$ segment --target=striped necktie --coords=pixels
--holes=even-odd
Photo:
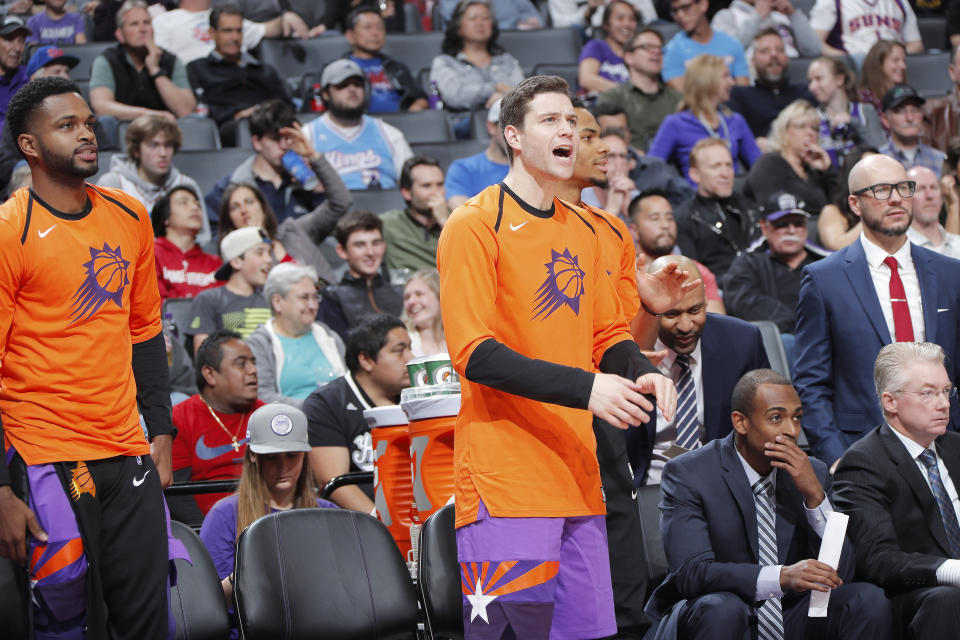
[[[960,558],[960,525],[952,502],[942,481],[935,453],[929,449],[925,449],[918,457],[927,470],[930,486],[940,512],[953,558]]]
[[[759,562],[760,566],[775,566],[780,564],[778,555],[775,522],[775,509],[773,497],[773,486],[768,476],[759,480],[752,486],[755,499],[757,525],[758,529]],[[767,598],[758,609],[758,640],[783,640],[784,634],[782,611],[782,606],[780,598]]]
[[[697,411],[697,400],[695,386],[689,366],[689,354],[679,354],[676,360],[679,370],[676,381],[678,396],[675,421],[676,431],[676,444],[686,449],[693,449],[700,446],[700,426]]]

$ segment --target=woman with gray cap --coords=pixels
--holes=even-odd
[[[232,581],[237,537],[245,528],[260,517],[273,512],[299,508],[338,508],[334,503],[316,497],[310,466],[304,464],[305,454],[311,450],[307,437],[307,420],[302,411],[289,405],[275,403],[262,406],[251,414],[248,423],[248,442],[237,492],[221,500],[209,511],[201,527],[200,536],[210,554],[221,580],[227,602],[232,601],[233,587]]]

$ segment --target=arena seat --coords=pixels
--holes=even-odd
[[[162,313],[164,320],[169,313],[178,329],[180,343],[186,344],[186,334],[187,328],[191,319],[191,309],[193,301],[191,298],[169,298],[163,301],[162,308]],[[187,351],[192,353],[192,347]]]
[[[454,134],[446,113],[442,110],[427,109],[422,111],[410,112],[398,112],[373,114],[385,122],[397,127],[404,135],[409,144],[428,143],[441,143],[454,141]]]
[[[231,172],[252,154],[250,149],[226,148],[221,150],[203,151],[192,151],[180,152],[174,156],[173,163],[181,172],[193,178],[198,184],[203,194],[207,193],[221,177]]]
[[[318,637],[333,639],[362,638],[370,640],[416,638],[418,615],[417,599],[407,566],[388,530],[375,517],[346,509],[297,509],[267,515],[254,522],[240,535],[237,545],[234,599],[241,635],[245,640]]]
[[[341,56],[350,46],[342,35],[327,35],[305,40],[297,40],[264,38],[259,45],[259,58],[262,63],[272,65],[282,78],[293,78],[302,76],[306,73],[319,71],[329,62]]]
[[[648,591],[651,592],[661,583],[668,573],[668,565],[660,534],[660,514],[659,510],[660,490],[660,485],[646,485],[639,487],[637,493],[641,519],[642,537],[642,542],[648,566]]]
[[[437,640],[459,640],[464,637],[461,578],[457,554],[454,523],[455,517],[454,505],[446,505],[424,521],[420,532],[418,565],[417,570],[420,599],[426,619],[425,625],[428,637]]]
[[[27,576],[25,569],[13,561],[6,558],[0,558],[0,613],[0,627],[3,631],[4,637],[15,638],[29,638],[28,629],[27,611],[24,598]]]
[[[671,40],[681,29],[679,25],[674,22],[659,21],[648,25],[659,32],[663,38],[665,44]]]
[[[178,119],[177,123],[183,134],[183,140],[180,151],[203,151],[218,150],[222,148],[219,131],[215,121],[208,118],[187,117],[189,118]],[[117,131],[116,138],[121,152],[126,152],[126,145],[125,136],[130,125],[130,121],[120,122]]]
[[[170,589],[170,611],[176,622],[175,640],[222,640],[229,635],[229,620],[220,579],[204,544],[193,530],[183,523],[171,521],[171,533],[185,545],[190,555],[191,562],[179,559],[175,561],[177,573],[177,585]]]
[[[805,86],[808,84],[807,75],[807,70],[810,63],[816,58],[802,57],[797,58],[790,58],[788,61],[787,74],[789,82],[799,84]],[[848,56],[844,56],[843,59],[847,66],[856,73],[857,68],[852,59]]]
[[[942,51],[942,52],[908,55],[906,59],[906,76],[910,85],[922,96],[927,98],[945,95],[952,89],[953,83],[947,70],[950,64],[950,51]]]
[[[921,35],[921,39],[925,50],[929,52],[937,50],[949,51],[951,48],[948,35],[946,18],[942,16],[917,17],[918,27]]]
[[[499,43],[506,51],[516,57],[522,67],[526,69],[532,69],[538,64],[542,63],[547,59],[553,64],[577,64],[582,46],[580,35],[574,28],[558,28],[556,29],[516,30],[505,30],[500,32]]]
[[[570,88],[571,92],[576,92],[579,86],[578,81],[578,74],[579,66],[573,63],[567,64],[542,63],[535,66],[532,71],[532,75],[552,75],[559,76],[566,80]]]
[[[443,32],[423,32],[421,33],[392,33],[387,36],[382,52],[387,55],[407,65],[411,72],[415,75],[421,69],[431,67],[433,58],[441,54],[441,45],[443,38]]]
[[[445,171],[454,160],[476,154],[484,150],[489,142],[483,140],[464,140],[456,142],[442,143],[410,144],[413,152],[431,157],[438,161]]]
[[[786,354],[779,330],[776,324],[771,321],[751,321],[760,331],[765,350],[772,369],[791,380],[790,370]]]
[[[351,195],[353,199],[353,204],[350,210],[367,210],[379,215],[393,209],[401,208],[405,208],[405,203],[399,189],[373,189],[369,190],[359,190],[351,191]]]
[[[116,42],[91,42],[93,43],[70,45],[61,45],[60,47],[64,52],[64,54],[76,57],[79,61],[78,65],[70,72],[71,79],[75,81],[89,81],[91,74],[92,62],[106,49],[116,45]],[[24,62],[28,61],[37,48],[44,45],[34,44],[27,47],[24,56]]]

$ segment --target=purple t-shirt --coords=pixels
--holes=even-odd
[[[10,100],[17,91],[29,81],[26,71],[26,65],[21,65],[11,73],[0,77],[0,129],[4,125],[8,104]]]
[[[629,71],[626,66],[623,59],[614,52],[606,41],[601,39],[594,39],[585,44],[581,52],[578,62],[582,62],[586,58],[596,59],[600,62],[599,75],[613,82],[621,84],[629,79]]]
[[[27,39],[27,43],[51,44],[62,45],[75,44],[76,34],[84,34],[84,17],[78,13],[68,13],[58,20],[52,20],[45,11],[29,18],[26,25],[31,29],[32,33]]]

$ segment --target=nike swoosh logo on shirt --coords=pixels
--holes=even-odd
[[[512,231],[516,231],[518,230],[529,222],[529,220],[521,223],[517,225],[510,224],[510,227]]]
[[[49,228],[44,231],[39,231],[38,229],[38,235],[41,239],[43,238],[53,230],[57,225],[56,223]]]
[[[147,476],[150,472],[150,470],[147,470],[142,477],[138,480],[137,478],[133,478],[132,483],[134,487],[138,487],[143,484],[144,481]]]
[[[196,443],[195,451],[197,458],[204,460],[212,460],[229,452],[233,452],[233,447],[232,443],[226,444],[221,446],[211,447],[207,446],[204,440],[205,436],[201,436]],[[237,442],[242,445],[248,442],[249,438],[245,438]]]

